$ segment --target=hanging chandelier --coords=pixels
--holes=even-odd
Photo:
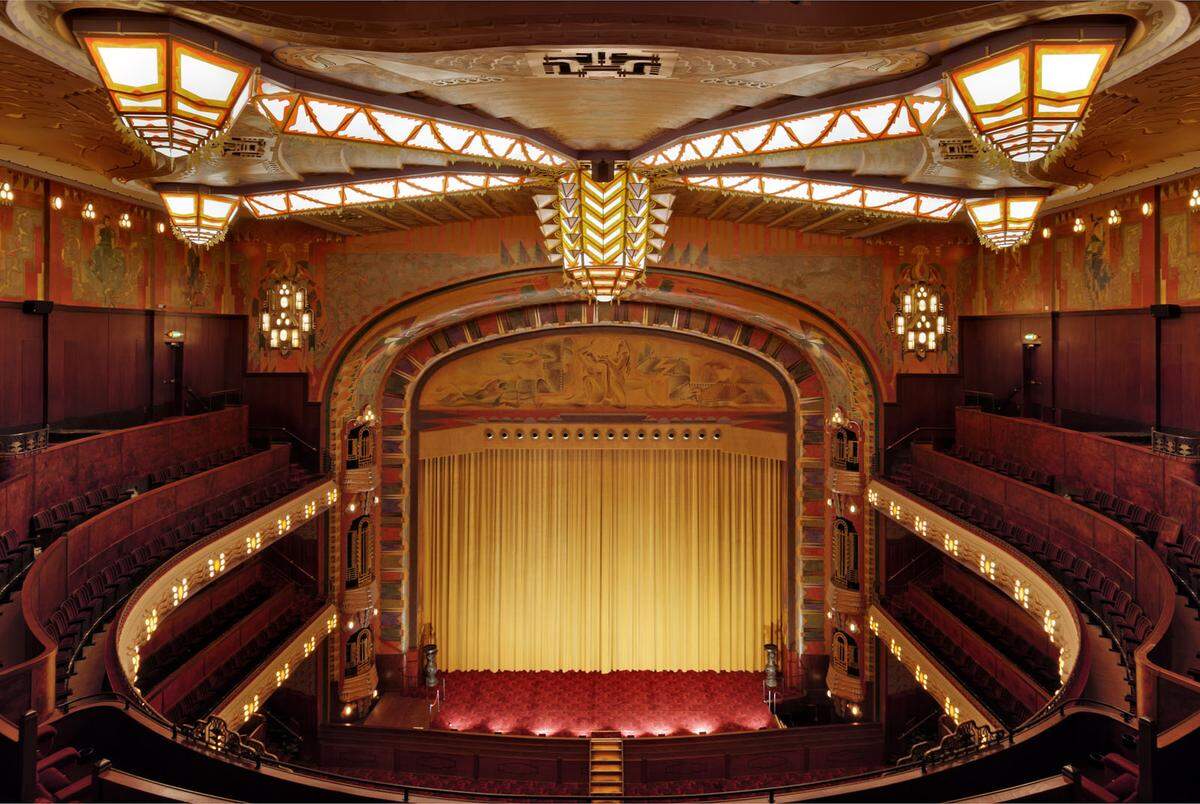
[[[1092,96],[1118,45],[1116,41],[1033,41],[957,68],[948,73],[951,101],[977,137],[997,148],[1015,162],[1027,163],[1042,159],[1057,149],[1081,124]]]
[[[620,299],[643,280],[647,261],[657,259],[663,246],[674,197],[671,193],[652,194],[648,180],[624,164],[616,166],[610,178],[594,175],[590,163],[585,163],[558,178],[556,195],[545,194],[534,197],[546,246],[552,261],[561,262],[567,282],[594,301],[608,302]]]
[[[298,276],[293,278],[281,278],[269,285],[259,302],[260,346],[265,349],[276,349],[285,357],[292,351],[315,346],[314,314],[311,306],[311,292],[302,279]]]
[[[914,248],[915,264],[902,266],[898,282],[893,295],[895,310],[893,321],[893,330],[900,340],[902,353],[914,355],[922,361],[929,353],[936,352],[945,347],[948,329],[945,288],[942,282],[940,270],[937,266],[926,262],[928,250],[924,245]]]
[[[221,241],[237,213],[241,200],[239,196],[207,193],[197,188],[184,190],[159,192],[168,213],[174,234],[179,238],[199,247],[208,247]]]
[[[965,202],[968,214],[982,243],[989,248],[997,251],[1016,247],[1029,242],[1036,218],[1045,199],[1045,190],[1022,188],[1001,191],[991,198],[969,199]]]
[[[83,35],[82,41],[99,74],[120,122],[140,140],[157,152],[171,158],[184,157],[225,132],[247,103],[253,66],[172,35]]]

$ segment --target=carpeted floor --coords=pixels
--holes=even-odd
[[[556,736],[585,736],[595,731],[616,730],[628,737],[663,735],[684,735],[774,728],[774,720],[762,699],[761,674],[750,672],[668,672],[630,671],[606,673],[568,672],[445,672],[447,698],[431,725],[434,729]]]

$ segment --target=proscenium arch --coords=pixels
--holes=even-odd
[[[817,396],[802,396],[799,384],[811,378],[820,379],[811,365],[793,366],[790,373],[780,364],[749,348],[699,333],[637,323],[561,322],[515,332],[496,334],[440,353],[423,365],[419,374],[405,389],[406,451],[403,486],[406,491],[406,507],[403,527],[407,544],[406,649],[419,647],[418,590],[419,517],[416,501],[419,495],[420,428],[412,421],[425,385],[443,368],[470,355],[503,345],[561,334],[615,332],[696,343],[728,353],[766,371],[780,388],[785,401],[783,422],[786,426],[785,479],[787,530],[785,536],[787,575],[783,582],[784,596],[780,602],[786,618],[784,625],[790,644],[799,624],[797,592],[800,568],[796,553],[798,533],[797,492],[802,488],[798,470],[798,439],[803,437],[804,421],[811,417],[825,419],[824,385]],[[738,411],[713,409],[715,416],[736,418]],[[385,382],[382,407],[390,410]],[[579,408],[578,413],[586,416],[588,408]],[[384,483],[385,500],[389,483]],[[398,355],[393,365],[403,357]]]
[[[704,336],[704,325],[712,326],[711,339],[759,349],[787,349],[803,354],[823,381],[827,410],[838,406],[861,424],[866,455],[877,449],[882,387],[876,368],[856,339],[829,314],[804,301],[725,278],[678,270],[657,269],[638,292],[621,305],[589,306],[562,283],[560,268],[522,270],[470,280],[414,296],[383,311],[347,339],[325,378],[326,441],[336,467],[342,464],[345,425],[367,405],[383,413],[383,387],[392,365],[406,361],[411,373],[409,390],[425,365],[452,343],[466,323],[490,318],[498,335],[564,325],[565,321],[553,315],[544,321],[537,315],[522,327],[521,311],[568,310],[578,324],[629,326],[648,309],[673,311],[667,319],[656,317],[654,326]],[[330,551],[330,573],[337,579],[340,571],[338,551]],[[341,533],[341,513],[334,509],[331,533]],[[407,528],[410,517],[404,499],[400,525]]]

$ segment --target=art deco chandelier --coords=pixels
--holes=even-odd
[[[918,221],[947,222],[965,209],[983,244],[1005,250],[1028,241],[1047,191],[1018,185],[995,192],[907,182],[880,176],[816,173],[779,165],[813,150],[928,137],[949,112],[960,116],[980,145],[1007,161],[1018,184],[1024,167],[1054,155],[1079,130],[1098,83],[1125,41],[1123,28],[1047,23],[1007,32],[946,54],[925,70],[872,88],[851,90],[823,99],[801,99],[700,123],[624,154],[578,153],[541,134],[451,107],[434,106],[407,97],[366,95],[300,76],[263,61],[256,51],[180,21],[142,15],[113,20],[72,19],[75,34],[95,65],[119,121],[139,141],[167,159],[202,159],[247,108],[264,117],[281,136],[392,147],[447,163],[355,176],[353,181],[297,181],[270,189],[158,185],[177,236],[201,247],[220,240],[240,206],[260,220],[467,193],[531,188],[550,260],[562,264],[566,280],[592,301],[615,301],[632,293],[664,247],[675,187],[826,206]]]

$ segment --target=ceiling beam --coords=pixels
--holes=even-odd
[[[710,220],[716,219],[722,213],[731,205],[738,200],[739,196],[734,194],[729,194],[727,198],[714,209],[707,217]]]
[[[384,224],[394,229],[404,230],[408,230],[410,227],[395,220],[376,210],[366,207],[361,207],[356,210],[365,216]]]
[[[396,206],[429,223],[436,225],[441,225],[444,222],[422,210],[416,205],[404,202],[397,202]]]
[[[348,236],[355,236],[361,233],[347,227],[331,222],[327,217],[314,215],[301,218],[303,222],[315,228]]]
[[[474,200],[486,210],[492,217],[501,217],[501,215],[487,200],[481,193],[474,196]]]
[[[767,227],[773,227],[779,225],[804,211],[808,211],[812,208],[808,205],[797,203],[787,212],[781,216],[767,223]]]
[[[842,210],[836,210],[829,214],[823,215],[819,218],[800,228],[800,231],[804,233],[815,231],[826,224],[839,220],[858,210],[850,208]]]
[[[863,238],[872,236],[886,232],[914,222],[911,218],[895,218],[886,220],[847,236],[857,238]]]
[[[444,197],[438,199],[441,204],[450,209],[451,212],[457,217],[465,221],[471,221],[473,218],[456,205],[448,198]]]
[[[736,219],[735,223],[740,223],[752,217],[770,204],[772,200],[764,199],[752,207],[742,215]]]

